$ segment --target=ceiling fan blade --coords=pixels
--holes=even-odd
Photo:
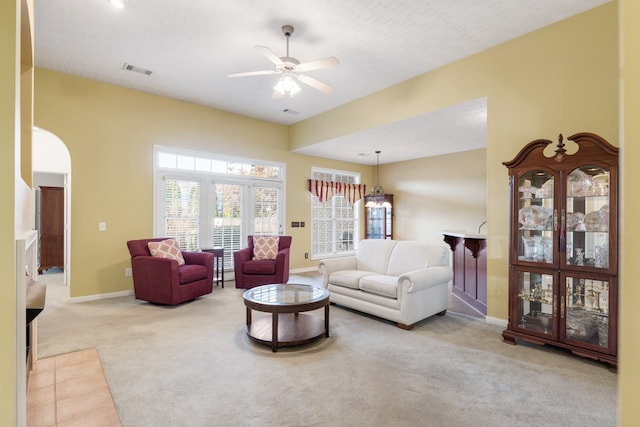
[[[244,72],[228,74],[228,77],[233,78],[238,77],[257,76],[262,75],[266,75],[279,74],[280,72],[276,70],[261,70],[263,71],[258,71]]]
[[[280,57],[267,47],[265,46],[254,46],[257,48],[261,50],[264,56],[277,66],[283,65],[283,62]]]
[[[302,75],[297,75],[298,80],[303,83],[309,86],[326,94],[330,94],[334,92],[334,88],[318,80],[308,76],[300,74]]]
[[[296,68],[301,71],[305,72],[320,69],[331,67],[339,64],[339,60],[334,57],[328,57],[326,58],[320,59],[299,64]]]

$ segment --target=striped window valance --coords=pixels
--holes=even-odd
[[[308,179],[308,190],[322,202],[329,200],[336,194],[340,194],[348,200],[352,204],[361,199],[366,192],[366,184],[351,184],[339,182]]]

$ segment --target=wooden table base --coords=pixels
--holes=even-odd
[[[283,347],[299,345],[307,343],[319,338],[322,336],[329,337],[328,316],[328,304],[325,308],[325,319],[315,315],[299,313],[283,313],[266,316],[256,319],[246,326],[246,331],[249,337],[258,342],[272,347],[272,351],[276,352],[278,347]],[[273,335],[274,327],[277,332],[277,337]]]

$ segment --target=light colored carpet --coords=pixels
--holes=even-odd
[[[501,342],[501,328],[472,317],[451,312],[422,321],[411,331],[400,330],[392,323],[331,305],[331,337],[301,347],[281,349],[276,353],[249,340],[244,331],[245,313],[241,292],[228,283],[224,289],[216,288],[211,295],[176,307],[155,306],[126,297],[72,304],[64,302],[65,286],[58,283],[48,286],[47,305],[38,320],[40,358],[96,346],[123,426],[533,426],[616,426],[617,376],[600,363],[580,358],[558,349],[524,344],[513,346]]]

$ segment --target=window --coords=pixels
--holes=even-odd
[[[185,250],[196,250],[200,247],[199,242],[200,216],[200,181],[172,179],[170,178],[165,180],[164,185],[164,235],[175,237],[179,246]]]
[[[174,237],[184,251],[223,245],[225,249],[225,267],[232,268],[232,253],[245,246],[247,234],[281,234],[283,230],[285,165],[272,162],[233,158],[210,153],[194,152],[167,147],[155,146],[154,151],[154,236]]]
[[[351,253],[355,251],[354,241],[359,234],[359,202],[353,204],[340,194],[336,194],[328,201],[320,202],[317,196],[312,196],[311,207],[311,258],[318,258]],[[339,182],[351,184],[358,184],[360,180],[360,175],[355,173],[314,168],[312,168],[312,179]]]

